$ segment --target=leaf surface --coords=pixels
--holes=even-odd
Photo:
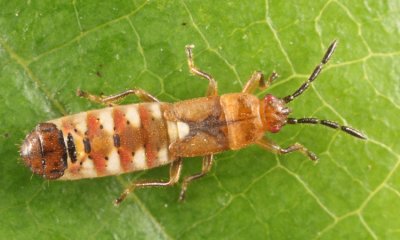
[[[0,18],[0,146],[1,165],[0,170],[0,235],[5,238],[22,239],[207,239],[347,239],[396,239],[400,237],[400,150],[398,117],[400,113],[400,61],[399,22],[400,6],[398,1],[298,1],[294,4],[288,1],[102,1],[10,1],[0,0],[2,8]],[[217,79],[220,93],[239,92],[254,70],[261,70],[268,76],[274,69],[281,76],[269,90],[257,94],[262,97],[267,91],[281,98],[295,91],[306,79],[334,38],[339,40],[338,49],[311,88],[290,104],[294,117],[316,117],[333,120],[362,130],[369,138],[362,141],[320,126],[287,126],[280,133],[269,136],[284,147],[299,141],[321,157],[317,165],[298,153],[278,157],[255,146],[238,151],[225,152],[216,156],[216,162],[210,175],[190,185],[185,203],[177,203],[179,186],[161,189],[144,189],[135,192],[117,209],[111,203],[133,179],[167,178],[168,167],[114,177],[66,182],[49,182],[31,174],[18,157],[18,147],[24,137],[37,123],[70,114],[102,107],[75,96],[77,87],[93,93],[113,94],[134,87],[143,88],[163,101],[171,102],[203,96],[207,85],[205,81],[189,74],[184,49],[186,44],[196,44],[194,51],[197,66]],[[184,176],[201,170],[200,158],[185,159]],[[124,103],[138,101],[129,97]]]

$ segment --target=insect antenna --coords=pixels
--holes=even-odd
[[[322,120],[315,118],[302,118],[298,119],[294,118],[288,118],[286,123],[289,124],[319,124],[335,129],[339,129],[355,137],[362,139],[367,139],[366,136],[359,131],[353,128],[347,126],[343,126],[339,124],[336,122],[328,120]]]
[[[294,99],[300,95],[306,90],[307,90],[311,83],[317,78],[321,71],[323,66],[327,63],[333,54],[335,49],[337,45],[337,41],[335,39],[330,45],[320,63],[316,66],[314,70],[305,83],[302,84],[294,93],[283,98],[286,104],[290,102]]]

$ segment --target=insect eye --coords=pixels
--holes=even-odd
[[[270,94],[267,94],[264,98],[265,103],[266,103],[270,105],[274,103],[274,100],[275,102],[277,98]]]

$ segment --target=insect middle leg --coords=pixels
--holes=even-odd
[[[265,81],[263,73],[259,71],[255,71],[257,72],[254,72],[250,79],[249,79],[245,85],[242,90],[243,93],[252,93],[258,88],[260,88],[262,90],[268,88],[272,83],[278,76],[279,75],[275,72],[272,72],[266,83]]]
[[[218,95],[217,84],[215,80],[211,75],[204,72],[198,69],[194,64],[194,62],[192,50],[194,47],[194,45],[187,45],[185,48],[187,56],[187,58],[189,69],[192,73],[196,75],[204,78],[208,80],[210,82],[209,83],[206,95],[209,96],[214,96]]]
[[[127,189],[125,189],[123,193],[114,201],[114,205],[117,206],[132,192],[137,188],[152,187],[162,187],[171,186],[178,182],[178,181],[180,177],[182,166],[182,160],[181,158],[177,160],[173,162],[172,162],[170,166],[169,179],[167,182],[163,181],[151,180],[141,180],[133,182]]]
[[[180,194],[179,199],[179,201],[183,201],[185,199],[185,195],[187,188],[188,184],[194,180],[198,179],[206,175],[211,169],[213,161],[213,155],[208,155],[203,157],[202,166],[202,171],[199,173],[189,176],[185,177],[183,182],[182,185]]]
[[[311,160],[313,161],[317,161],[318,159],[317,155],[314,153],[310,151],[305,147],[302,145],[298,143],[293,144],[286,148],[282,148],[278,145],[270,140],[266,138],[262,138],[256,142],[257,144],[267,150],[277,154],[287,154],[293,152],[299,151],[300,152],[306,156]]]
[[[77,96],[85,98],[93,102],[102,104],[110,106],[114,106],[116,102],[121,100],[130,95],[136,95],[141,101],[146,102],[159,102],[159,100],[158,99],[147,92],[141,89],[137,88],[138,89],[132,89],[116,94],[108,96],[99,96],[88,93],[83,91],[79,89],[77,91]]]

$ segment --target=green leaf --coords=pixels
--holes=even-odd
[[[398,1],[277,1],[139,1],[9,1],[1,0],[0,31],[0,122],[0,185],[0,236],[9,239],[218,239],[398,239],[400,235],[400,128],[398,121],[400,110],[400,32],[399,23],[400,5]],[[368,140],[362,141],[321,126],[287,126],[278,134],[269,136],[284,147],[298,141],[320,156],[320,162],[315,164],[299,153],[278,156],[254,146],[238,151],[230,151],[217,155],[211,174],[189,186],[186,202],[178,203],[179,186],[159,189],[140,189],[133,194],[117,209],[111,203],[131,181],[136,179],[167,178],[168,167],[120,176],[67,182],[49,182],[31,174],[18,157],[18,146],[29,131],[39,122],[78,112],[102,107],[75,96],[75,90],[79,88],[98,94],[118,93],[135,86],[145,89],[164,101],[176,101],[203,96],[207,85],[205,81],[189,74],[184,49],[185,44],[195,44],[196,65],[217,79],[220,93],[238,92],[254,70],[262,70],[267,76],[275,69],[281,76],[268,92],[280,97],[290,94],[302,84],[322,57],[330,42],[339,39],[338,49],[311,88],[290,104],[294,117],[316,117],[334,120],[361,130],[368,136]],[[201,170],[201,158],[185,159],[184,176]],[[131,97],[126,102],[138,101]]]

